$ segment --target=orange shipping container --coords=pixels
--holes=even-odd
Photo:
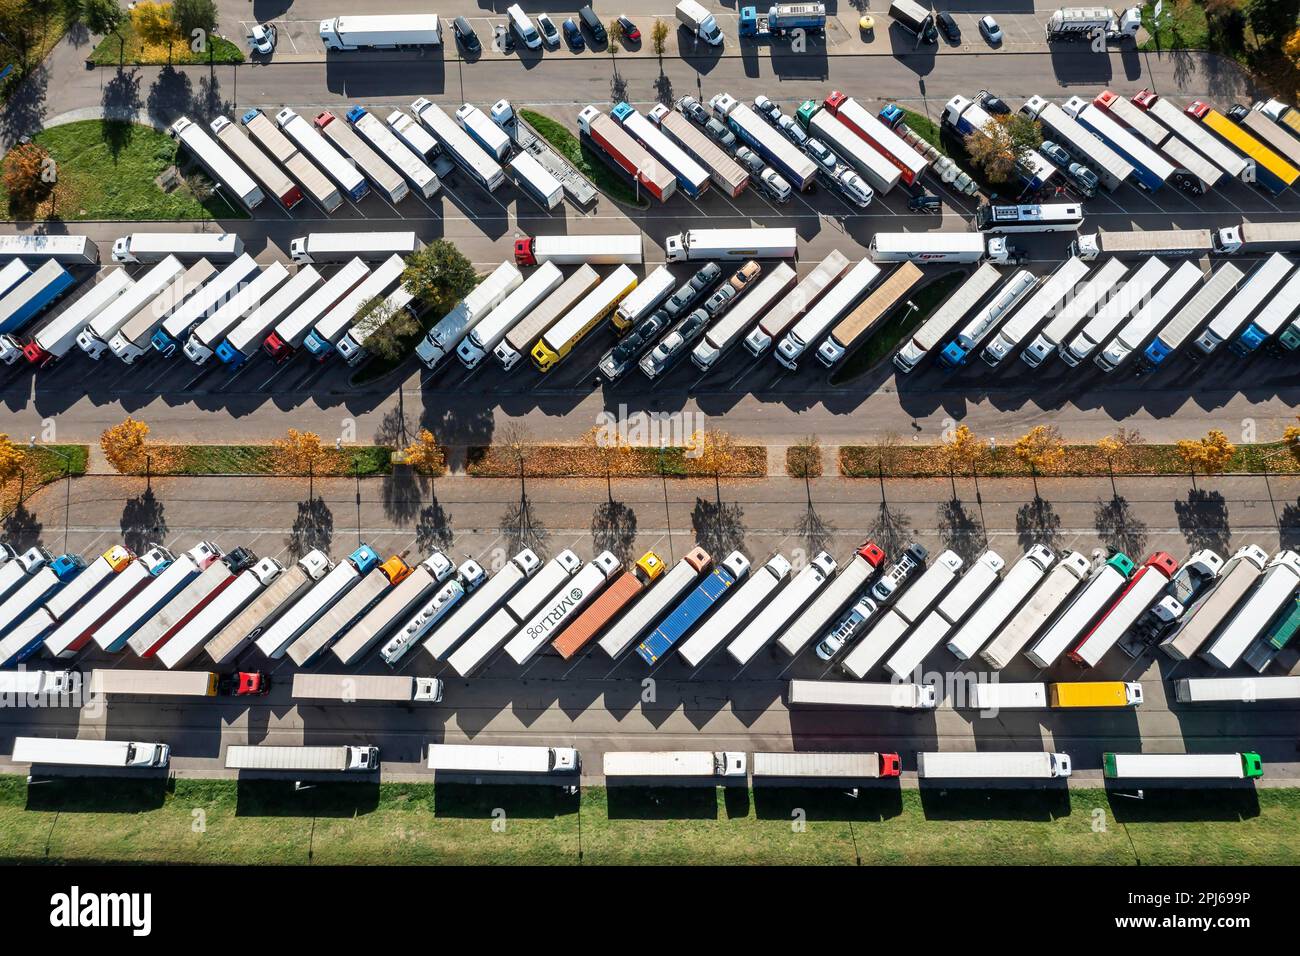
[[[581,650],[626,606],[661,575],[664,569],[662,561],[655,552],[649,551],[636,562],[633,569],[622,574],[585,610],[566,627],[553,642],[552,646],[563,659],[568,660]]]

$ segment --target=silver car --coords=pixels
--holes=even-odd
[[[735,157],[738,162],[749,171],[751,175],[756,175],[760,173],[766,165],[763,159],[749,147],[744,146],[740,146],[736,151]]]
[[[809,138],[807,133],[802,128],[793,117],[782,115],[777,122],[778,126],[783,133],[797,145],[802,148],[807,142]]]
[[[831,631],[814,649],[819,659],[829,662],[844,647],[861,634],[877,609],[877,604],[870,598],[864,596],[858,600],[852,608],[842,616]]]
[[[833,175],[839,165],[838,160],[834,153],[819,140],[815,138],[809,138],[803,147],[804,151],[809,157],[814,159],[826,173]]]
[[[709,136],[725,148],[730,149],[735,145],[736,140],[735,135],[716,118],[710,117],[705,124],[705,131]]]
[[[706,124],[710,117],[708,110],[692,97],[684,96],[676,104],[678,109],[691,120],[702,125]]]

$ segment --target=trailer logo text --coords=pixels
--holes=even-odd
[[[134,936],[150,936],[152,893],[82,893],[75,884],[68,893],[56,893],[51,898],[50,925],[57,928],[103,927],[130,927]]]

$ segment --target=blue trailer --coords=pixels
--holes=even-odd
[[[815,33],[824,33],[827,20],[826,6],[822,3],[800,3],[796,4],[781,4],[770,7],[763,13],[759,13],[758,8],[751,6],[740,8],[739,36],[749,38],[764,38],[772,36],[783,36],[796,30]]]
[[[746,105],[726,93],[718,93],[709,102],[714,116],[724,123],[741,141],[754,150],[795,188],[803,192],[816,178],[819,167],[798,149],[780,132]]]
[[[610,116],[624,128],[626,132],[639,142],[663,163],[674,175],[680,188],[691,198],[698,198],[711,184],[709,172],[680,146],[667,137],[661,130],[627,102],[620,102],[611,109]]]
[[[20,587],[10,594],[0,607],[0,634],[7,632],[12,626],[70,581],[85,567],[84,561],[76,554],[64,554],[27,576]]]
[[[1063,111],[1117,153],[1133,167],[1133,177],[1137,184],[1150,191],[1157,191],[1175,174],[1176,168],[1158,152],[1148,146],[1091,102],[1077,96],[1069,99],[1062,107]]]
[[[687,634],[733,586],[747,574],[750,562],[738,551],[734,551],[670,611],[655,630],[638,645],[637,653],[648,664],[653,664],[670,651],[674,644]]]
[[[57,262],[49,260],[19,283],[0,300],[0,334],[17,332],[56,300],[74,284],[73,276]]]

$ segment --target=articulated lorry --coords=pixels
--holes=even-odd
[[[964,623],[946,646],[960,660],[968,660],[979,652],[994,634],[1020,606],[1049,570],[1057,556],[1042,544],[1032,546],[1013,564],[995,590]]]
[[[374,232],[344,232],[312,233],[291,240],[289,246],[290,258],[296,264],[311,263],[319,265],[348,262],[357,257],[365,261],[383,261],[395,256],[408,257],[423,248],[424,243],[412,231],[378,231]]]
[[[28,576],[36,573],[45,567],[52,559],[52,555],[43,547],[36,545],[18,554],[6,546],[0,549],[0,553],[5,559],[0,565],[0,601],[15,592],[27,580]]]
[[[1151,90],[1144,90],[1133,96],[1133,104],[1153,116],[1180,138],[1230,177],[1242,179],[1250,165],[1245,158],[1217,137],[1171,100],[1159,97]]]
[[[706,372],[734,345],[742,339],[757,319],[784,299],[794,286],[798,274],[789,264],[782,262],[776,264],[742,300],[708,328],[702,341],[697,344],[691,354],[692,364]]]
[[[905,592],[893,610],[913,621],[920,620],[916,627],[904,642],[885,662],[885,670],[895,679],[908,680],[919,669],[923,661],[981,600],[997,582],[1005,561],[991,550],[981,555],[928,615],[920,619],[920,615],[933,599],[934,587],[927,581],[933,574],[935,583],[942,585],[943,579],[957,572],[951,561],[945,562],[942,557],[912,586]]]
[[[787,227],[758,227],[738,229],[693,229],[665,238],[664,245],[667,261],[735,261],[794,258],[797,251],[797,235],[795,229]]]
[[[373,338],[395,318],[404,313],[418,321],[424,310],[423,304],[417,300],[405,285],[399,284],[379,304],[365,310],[361,317],[355,321],[335,346],[340,357],[350,366],[358,366],[369,353],[369,345]]]
[[[429,744],[426,764],[430,770],[459,773],[551,774],[556,773],[576,773],[580,767],[577,749],[569,747]]]
[[[97,265],[101,259],[97,244],[87,236],[43,233],[13,234],[0,237],[0,263],[10,264],[18,259],[51,259],[65,265]]]
[[[173,256],[188,260],[207,259],[217,263],[233,261],[244,253],[243,240],[236,233],[132,233],[115,240],[112,250],[112,261],[125,264],[155,264],[163,262]]]
[[[343,197],[339,189],[308,155],[301,151],[279,128],[275,123],[258,109],[253,108],[242,114],[241,123],[249,135],[262,149],[287,170],[294,179],[326,213],[333,213],[342,205]]]
[[[184,305],[195,298],[218,274],[217,267],[205,259],[201,259],[177,276],[170,285],[158,293],[151,302],[134,313],[107,341],[108,348],[126,364],[134,364],[136,359],[149,353],[154,336],[162,324]],[[102,340],[95,335],[97,326],[103,328],[104,319],[96,319],[88,325],[88,333],[85,340],[101,351]],[[239,262],[241,270],[252,266],[252,258],[241,256]],[[206,294],[204,299],[210,304],[214,299]],[[90,356],[97,358],[98,351]]]
[[[809,344],[824,333],[826,329],[836,322],[862,297],[881,274],[881,269],[868,259],[863,259],[857,263],[819,299],[818,303],[802,315],[777,345],[774,356],[781,365],[792,370],[796,368],[798,358]]]
[[[1055,709],[1076,709],[1128,707],[1140,705],[1144,698],[1142,685],[1138,682],[1110,681],[1099,681],[1093,682],[1078,681],[1049,684],[1049,705]]]
[[[283,567],[275,558],[265,557],[242,571],[176,630],[156,654],[157,660],[170,669],[182,667],[191,662],[219,630],[225,626],[283,573]]]
[[[350,627],[346,628],[330,649],[342,664],[350,665],[356,662],[379,640],[395,627],[399,620],[403,620],[440,585],[452,577],[456,570],[454,563],[440,551],[436,551],[411,569],[392,589],[383,594],[375,605]]]
[[[711,556],[701,548],[695,548],[678,561],[676,565],[660,578],[659,583],[629,609],[600,639],[599,645],[612,659],[616,659],[644,633],[711,566]]]
[[[820,633],[831,618],[855,597],[879,568],[885,557],[883,550],[871,541],[866,541],[857,549],[852,558],[829,584],[784,632],[777,643],[784,652],[792,657],[796,655],[815,637]]]
[[[1075,368],[1090,355],[1100,342],[1104,342],[1119,324],[1150,299],[1155,288],[1169,272],[1169,266],[1159,259],[1152,256],[1132,276],[1083,326],[1069,343],[1063,342],[1058,348],[1058,354],[1065,363]],[[1185,294],[1187,286],[1185,281],[1177,286]]]
[[[256,555],[241,546],[207,565],[202,572],[178,592],[165,606],[137,628],[128,641],[129,648],[141,658],[153,657],[178,631],[235,581],[238,575],[256,564]]]
[[[929,685],[829,680],[790,680],[787,692],[787,702],[791,707],[804,706],[866,707],[912,710],[931,710],[937,706],[938,698],[935,687]]]
[[[1282,550],[1268,562],[1257,584],[1225,622],[1214,642],[1200,652],[1202,657],[1216,668],[1227,669],[1235,665],[1248,647],[1265,629],[1277,613],[1292,602],[1300,584],[1300,555],[1290,550]]]
[[[56,658],[71,658],[82,649],[98,629],[172,562],[173,555],[163,547],[154,547],[124,567],[59,624],[57,628],[45,639],[46,650]]]
[[[1149,556],[1130,578],[1126,586],[1068,654],[1075,663],[1094,668],[1106,653],[1111,649],[1165,591],[1178,567],[1178,562],[1165,552],[1156,552]]]
[[[981,353],[982,361],[994,368],[1018,347],[1023,339],[1064,307],[1079,284],[1084,280],[1090,268],[1078,257],[1072,257],[1059,266],[1002,327]]]
[[[622,300],[636,288],[638,281],[634,272],[627,265],[620,265],[603,280],[567,314],[541,335],[529,353],[535,368],[542,373],[548,372],[565,357],[598,325],[613,312]]]
[[[1295,265],[1293,261],[1278,253],[1273,253],[1266,261],[1255,269],[1194,341],[1195,349],[1191,354],[1193,359],[1212,354],[1219,345],[1233,338],[1247,321],[1264,302],[1270,299],[1275,290],[1292,271]]]
[[[382,302],[400,281],[406,264],[400,256],[394,255],[379,265],[316,321],[312,329],[303,340],[305,348],[321,362],[335,351],[335,347],[355,324],[368,318],[372,314],[365,311],[372,301]]]
[[[676,287],[677,281],[669,268],[665,265],[661,265],[639,282],[637,288],[622,301],[611,319],[611,324],[617,333],[621,335],[653,312]]]
[[[1011,661],[1066,603],[1074,592],[1089,575],[1091,566],[1087,559],[1077,551],[1071,551],[1059,558],[1024,604],[1001,628],[995,639],[979,652],[980,657],[992,670],[1000,670],[1008,665]]]
[[[170,671],[110,668],[91,670],[89,685],[92,696],[119,696],[208,697],[217,696],[219,676],[215,671]]]
[[[151,346],[164,356],[169,356],[186,341],[191,332],[201,323],[220,309],[223,303],[258,274],[258,264],[246,253],[225,268],[191,295],[166,317],[149,338]]]
[[[1135,569],[1134,562],[1122,553],[1116,553],[1090,575],[1086,582],[1070,602],[1054,619],[1040,638],[1024,654],[1037,667],[1049,667],[1066,651],[1110,603],[1113,597],[1125,586]]]
[[[224,364],[237,368],[253,355],[270,332],[289,312],[301,304],[322,283],[322,278],[312,265],[298,267],[294,276],[284,283],[265,301],[261,303],[227,333],[225,337],[216,347],[215,354]]]
[[[276,576],[255,598],[227,623],[203,647],[204,653],[218,666],[234,659],[242,650],[302,597],[334,567],[327,555],[319,549],[312,549],[292,566]]]
[[[747,774],[746,753],[701,751],[691,752],[647,752],[621,751],[603,753],[603,772],[606,777],[743,777]]]
[[[229,332],[252,311],[260,306],[290,275],[283,264],[275,262],[234,291],[223,304],[195,326],[183,348],[185,356],[197,364],[205,364]]]
[[[371,772],[379,769],[379,748],[374,746],[350,745],[328,746],[297,746],[231,745],[226,749],[225,768],[247,771],[358,772]]]
[[[411,14],[353,15],[336,17],[320,21],[319,35],[327,51],[351,51],[365,49],[395,49],[411,47],[441,46],[441,23],[437,14]]]
[[[410,187],[405,179],[370,147],[356,131],[329,111],[323,111],[314,118],[313,124],[369,181],[374,189],[392,204],[400,203],[410,192]]]
[[[169,135],[183,144],[204,168],[220,191],[228,194],[247,210],[252,211],[264,201],[265,195],[260,186],[228,154],[224,152],[203,128],[186,117],[180,117],[168,129]]]
[[[154,315],[152,303],[162,295],[170,305],[176,292],[170,288],[185,271],[180,261],[174,256],[168,256],[135,281],[133,285],[92,318],[76,337],[76,343],[88,357],[97,360],[109,347],[108,343],[136,314],[147,308],[151,320]]]
[[[996,294],[969,319],[957,332],[953,340],[946,344],[937,358],[937,366],[946,369],[956,369],[966,364],[979,346],[1035,287],[1039,279],[1027,270],[1018,270],[997,290]]]
[[[405,623],[380,649],[380,658],[391,667],[395,667],[410,649],[416,646],[454,610],[462,600],[473,594],[488,578],[487,574],[477,562],[470,559],[462,563],[456,570],[455,576],[441,584],[434,592],[421,600],[416,611]]]
[[[1300,269],[1297,269],[1266,302],[1263,308],[1229,344],[1229,349],[1238,356],[1245,357],[1268,342],[1288,321],[1300,306]]]
[[[1109,191],[1114,191],[1134,174],[1133,165],[1059,106],[1037,95],[1028,98],[1019,111],[1023,114],[1040,122],[1045,135],[1050,133],[1051,139],[1060,145],[1077,160],[1096,173],[1102,186]]]
[[[643,243],[641,234],[618,234],[614,235],[565,235],[522,237],[514,240],[514,258],[517,266],[534,266],[549,262],[559,265],[587,264],[592,265],[639,265],[643,259]]]
[[[295,700],[324,700],[344,703],[367,702],[422,702],[437,703],[441,701],[443,692],[442,682],[436,678],[392,675],[298,673],[293,676],[291,695]]]
[[[1148,753],[1128,754],[1107,752],[1102,755],[1103,771],[1106,779],[1136,779],[1155,780],[1178,779],[1255,779],[1263,776],[1263,764],[1260,755],[1254,752],[1211,754],[1162,754]]]
[[[981,751],[959,753],[921,752],[917,754],[918,778],[923,780],[942,779],[1055,779],[1069,777],[1071,773],[1071,761],[1068,754],[1045,752],[1003,752]]]
[[[96,628],[93,639],[101,650],[115,652],[122,649],[137,629],[145,625],[191,582],[221,557],[221,552],[212,542],[202,542],[182,554],[164,568],[137,593],[101,625]]]
[[[1185,261],[1160,287],[1159,291],[1139,308],[1127,322],[1123,324],[1103,350],[1094,356],[1094,362],[1104,371],[1112,371],[1142,347],[1143,342],[1172,315],[1177,316],[1188,310],[1175,308],[1194,290],[1198,292],[1204,276],[1199,264]],[[1188,303],[1188,308],[1195,304],[1196,295]]]
[[[912,370],[954,330],[957,326],[1002,279],[998,270],[992,263],[982,263],[912,335],[893,357],[893,363],[900,372],[906,373]],[[986,355],[1002,341],[1000,337],[986,349]]]
[[[634,139],[653,154],[676,178],[678,188],[686,195],[694,199],[703,195],[711,184],[710,175],[706,169],[632,106],[625,102],[620,102],[613,107],[609,115]]]
[[[762,614],[753,618],[728,645],[727,651],[738,664],[745,665],[779,633],[783,630],[790,620],[803,611],[836,572],[837,564],[829,553],[822,551],[815,555],[781,591],[775,595]],[[736,612],[730,609],[726,617],[726,625],[738,622]],[[736,596],[744,592],[743,586]]]
[[[744,625],[759,608],[773,606],[764,603],[787,581],[791,573],[791,566],[788,560],[777,553],[751,575],[728,601],[726,614],[714,615],[698,628],[694,634],[678,648],[679,655],[692,667],[697,667]]]
[[[276,114],[276,123],[282,132],[354,202],[358,202],[369,193],[370,187],[362,173],[343,155],[309,122],[287,106]]]
[[[898,753],[881,753],[867,752],[851,753],[814,751],[810,752],[753,753],[752,774],[756,781],[760,778],[848,780],[896,777],[900,775],[901,765]]]
[[[507,297],[523,285],[523,276],[510,262],[503,262],[454,307],[425,335],[416,348],[417,357],[431,371],[436,370],[456,349],[462,338],[497,309]]]
[[[0,336],[13,336],[19,333],[42,312],[56,301],[76,283],[73,276],[59,263],[51,259],[44,263],[0,298]],[[15,350],[10,353],[15,361],[19,353]]]
[[[677,144],[708,170],[714,186],[732,198],[736,198],[750,182],[750,173],[685,117],[664,104],[657,104],[649,111],[648,118],[668,139]]]
[[[379,563],[379,557],[370,546],[362,545],[322,577],[301,597],[271,623],[257,639],[256,646],[266,657],[276,659],[282,657],[292,643],[361,580],[363,576]]]
[[[903,174],[893,160],[831,110],[819,108],[812,100],[797,113],[797,118],[811,136],[823,142],[859,174],[874,193],[887,194],[903,179]],[[888,128],[876,121],[883,130]]]
[[[412,103],[412,111],[425,127],[438,141],[446,155],[468,176],[489,192],[493,192],[503,184],[506,178],[500,165],[457,123],[440,106],[421,96]]]
[[[552,646],[562,659],[570,660],[593,640],[621,612],[632,604],[657,581],[665,569],[662,559],[653,551],[648,551],[639,558],[631,570],[625,570],[584,610],[564,627],[552,641]]]
[[[46,600],[55,596],[67,584],[75,581],[85,568],[84,561],[76,554],[65,554],[51,560],[46,561],[25,575],[20,585],[9,593],[0,604],[0,634],[4,634]]]
[[[1021,359],[1032,368],[1038,367],[1051,355],[1058,352],[1063,343],[1082,322],[1104,304],[1119,286],[1119,282],[1128,273],[1128,267],[1118,260],[1111,258],[1095,274],[1051,320],[1026,348],[1021,353]]]
[[[340,269],[287,315],[278,321],[262,342],[262,350],[275,361],[282,362],[292,357],[302,345],[314,325],[370,275],[370,268],[359,258],[354,258]]]
[[[752,149],[798,190],[805,191],[815,182],[819,166],[796,147],[780,132],[746,105],[726,92],[717,94],[710,99],[709,106],[715,118],[726,125],[744,144]]]
[[[749,569],[749,561],[740,551],[733,551],[697,584],[695,588],[666,614],[655,629],[637,645],[636,652],[647,665],[652,665],[663,657],[725,598],[734,586],[745,577]]]
[[[166,744],[122,741],[32,737],[15,737],[11,759],[13,763],[37,766],[54,765],[135,769],[167,767],[171,750]]]
[[[307,666],[329,647],[334,640],[350,630],[351,626],[355,623],[409,574],[412,569],[398,556],[394,556],[365,570],[364,576],[299,635],[288,647],[287,654],[299,668]]]
[[[506,371],[512,369],[529,350],[533,344],[575,305],[586,297],[600,281],[599,274],[589,265],[583,262],[556,290],[509,330],[502,341],[495,346],[493,353]]]
[[[472,370],[497,347],[511,330],[537,307],[563,283],[563,275],[558,266],[549,262],[541,266],[497,304],[482,321],[474,323],[456,346],[457,357],[465,367]]]
[[[541,206],[544,210],[551,211],[559,207],[564,200],[564,189],[561,181],[528,152],[521,152],[506,163],[505,169],[516,186]]]
[[[6,635],[0,645],[0,667],[26,660],[42,647],[58,626],[82,608],[88,606],[115,576],[130,564],[135,556],[122,545],[114,545],[104,552],[60,588],[46,598],[43,604]]]
[[[435,172],[409,147],[404,143],[388,125],[362,107],[353,107],[346,114],[347,121],[362,139],[396,168],[421,197],[429,200],[441,190],[441,183]]]
[[[303,198],[303,191],[271,159],[250,140],[246,134],[227,117],[219,116],[209,124],[212,132],[238,163],[258,181],[266,192],[274,196],[285,210],[293,209]]]
[[[571,621],[601,593],[610,579],[621,568],[618,559],[608,550],[597,555],[563,587],[535,610],[531,617],[523,623],[505,645],[506,654],[522,667],[551,640],[562,634],[567,624]]]
[[[831,367],[860,341],[864,341],[874,333],[876,325],[893,312],[903,298],[923,277],[922,271],[911,262],[900,265],[859,305],[837,323],[817,349],[817,358],[824,366]],[[778,362],[784,353],[779,347],[777,354]]]
[[[639,195],[642,191],[664,203],[676,192],[678,181],[675,173],[612,118],[592,104],[583,108],[578,115],[577,123],[581,139],[593,147],[595,151],[618,176],[629,182]]]
[[[566,598],[583,564],[572,550],[566,549],[549,561],[500,608],[447,657],[447,664],[461,677],[469,677],[524,626],[533,626],[535,614],[544,609],[553,610]]]
[[[1144,190],[1157,191],[1176,173],[1176,168],[1166,158],[1143,142],[1104,111],[1083,97],[1075,96],[1066,101],[1061,108],[1068,115],[1112,149],[1133,167],[1132,180]]]
[[[998,264],[1014,264],[1024,261],[1024,255],[1001,236],[990,237],[975,232],[933,232],[929,233],[876,232],[867,249],[874,262],[963,263],[977,263],[985,260]]]
[[[838,281],[849,267],[849,260],[839,250],[834,250],[806,276],[798,284],[792,292],[769,310],[744,340],[745,348],[756,357],[761,356],[782,333],[809,309],[813,307],[832,284]]]
[[[461,640],[516,593],[542,566],[542,562],[532,550],[525,547],[477,589],[423,645],[434,660],[443,660]],[[542,600],[546,595],[541,595],[537,600]]]
[[[43,367],[66,355],[76,343],[76,339],[94,317],[132,287],[133,281],[124,269],[113,269],[106,272],[101,279],[49,320],[24,343],[16,336],[8,335],[0,336],[0,359],[11,365],[20,354],[36,367]]]
[[[509,159],[512,148],[510,136],[490,117],[477,107],[466,102],[456,110],[455,120],[474,141],[498,162],[503,163]]]

